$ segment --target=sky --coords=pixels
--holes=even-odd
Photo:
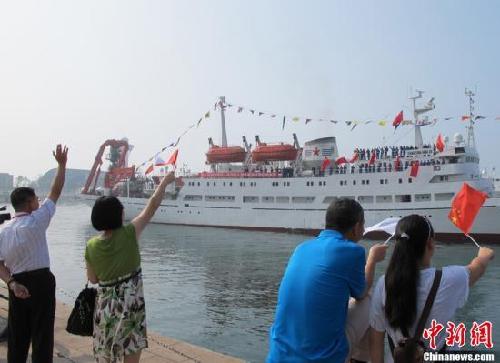
[[[350,156],[355,147],[413,143],[413,133],[410,126],[397,128],[361,124],[352,131],[344,125],[325,122],[304,123],[305,117],[344,120],[392,119],[401,109],[409,119],[412,108],[408,98],[415,89],[425,90],[425,100],[434,96],[436,107],[429,117],[460,116],[468,111],[468,102],[464,94],[465,86],[476,91],[476,113],[488,117],[476,123],[476,138],[483,168],[500,168],[500,160],[496,143],[500,135],[500,86],[500,21],[500,3],[493,1],[395,1],[236,1],[232,0],[194,1],[35,1],[0,1],[0,171],[34,178],[56,165],[50,153],[58,142],[70,146],[68,167],[89,169],[103,140],[127,137],[134,148],[130,156],[131,163],[140,164],[175,139],[209,110],[211,115],[182,139],[179,145],[179,164],[187,164],[191,170],[203,170],[209,135],[220,143],[220,117],[212,108],[218,96],[225,96],[227,102],[272,113],[303,117],[300,122],[287,121],[282,131],[282,118],[253,117],[248,113],[228,112],[226,121],[229,144],[240,145],[242,135],[253,141],[256,134],[266,142],[291,141],[295,132],[301,143],[319,137],[336,136],[340,153]],[[423,128],[424,141],[432,143],[439,132],[452,138],[455,133],[465,134],[465,124],[456,118]]]

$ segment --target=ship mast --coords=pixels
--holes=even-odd
[[[423,147],[423,141],[421,129],[421,124],[418,118],[418,116],[434,109],[435,107],[434,102],[434,97],[430,99],[426,105],[418,109],[416,105],[416,100],[422,98],[423,91],[417,90],[415,91],[419,94],[409,98],[413,101],[415,136],[415,146],[419,149]]]
[[[475,122],[474,107],[475,100],[474,99],[475,93],[474,93],[470,90],[466,88],[465,90],[465,94],[469,99],[469,124],[467,127],[467,146],[475,149],[475,143],[474,126]]]
[[[225,98],[226,97],[222,96],[219,99],[219,105],[221,112],[221,126],[222,130],[221,145],[223,147],[227,147],[227,140],[225,122]]]

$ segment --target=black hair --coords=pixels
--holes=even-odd
[[[26,208],[33,198],[36,198],[36,195],[34,189],[30,187],[17,187],[11,192],[10,197],[11,203],[15,211],[19,211]]]
[[[355,224],[364,220],[364,212],[362,206],[355,200],[347,198],[339,198],[330,204],[326,212],[325,229],[334,229],[344,234],[354,227]]]
[[[123,206],[119,199],[113,196],[101,196],[96,200],[92,210],[91,217],[91,221],[94,228],[99,231],[108,230],[113,230],[119,228],[123,225],[123,219],[122,219],[124,207]]]
[[[386,271],[385,278],[386,299],[385,306],[385,315],[391,327],[397,329],[410,328],[416,318],[417,302],[417,288],[419,281],[419,264],[425,253],[428,239],[434,237],[434,231],[430,222],[425,217],[417,215],[410,215],[403,218],[397,223],[395,237],[396,241],[394,250]]]

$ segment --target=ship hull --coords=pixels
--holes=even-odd
[[[308,235],[317,235],[324,227],[325,209],[316,210],[312,209],[254,208],[190,205],[165,201],[160,207],[153,218],[152,223],[175,225],[240,229],[262,231],[294,233]],[[436,233],[436,240],[443,242],[454,242],[458,243],[471,242],[448,220],[449,207],[437,207],[433,208],[418,208],[377,210],[365,208],[365,216],[366,226],[373,225],[388,217],[402,217],[412,214],[424,215],[431,221]],[[489,200],[489,205],[484,206],[481,210],[473,227],[471,235],[480,243],[495,244],[500,244],[500,229],[497,224],[500,219],[500,199]],[[137,216],[144,207],[147,200],[140,198],[120,198],[125,208],[125,218],[130,220]],[[388,235],[377,233],[371,233],[368,238],[378,240],[385,239]],[[87,200],[92,200],[92,196],[87,196]]]

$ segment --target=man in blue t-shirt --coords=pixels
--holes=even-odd
[[[339,198],[327,208],[325,228],[315,239],[303,242],[296,248],[289,261],[280,286],[274,324],[270,331],[270,349],[266,363],[290,362],[297,363],[324,363],[329,362],[344,363],[348,357],[350,345],[355,345],[364,334],[364,330],[348,336],[354,341],[348,341],[346,334],[346,319],[348,312],[348,304],[350,296],[359,301],[365,297],[373,282],[375,265],[384,259],[387,246],[378,243],[371,248],[365,265],[365,249],[357,243],[364,235],[364,210],[358,202],[345,198]],[[369,312],[369,303],[363,311]],[[361,320],[369,321],[367,316]],[[367,323],[362,329],[368,329]]]

